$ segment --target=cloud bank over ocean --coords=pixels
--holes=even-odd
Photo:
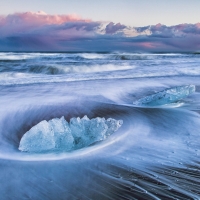
[[[173,26],[168,26],[161,24],[145,26],[146,27],[132,27],[119,23],[99,21],[94,21],[90,19],[83,19],[76,15],[49,15],[42,11],[36,13],[32,12],[10,14],[6,16],[0,16],[0,51],[109,51],[156,52],[189,52],[200,51],[200,23],[192,24],[181,24]]]

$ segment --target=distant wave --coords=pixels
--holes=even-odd
[[[180,57],[188,55],[186,54],[174,54],[170,53],[166,54],[149,54],[129,53],[107,53],[103,54],[99,53],[28,53],[30,54],[24,53],[0,53],[0,62],[4,61],[4,62],[8,61],[33,60],[70,60],[78,61],[91,60],[146,60],[158,58],[162,58],[166,56],[169,57]],[[189,54],[189,56],[194,56],[197,54]]]

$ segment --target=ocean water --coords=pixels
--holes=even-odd
[[[136,54],[115,52],[115,53],[2,53],[0,55],[0,178],[1,182],[0,193],[0,200],[21,199],[54,200],[93,199],[97,200],[110,199],[148,199],[184,199],[200,199],[200,85],[200,54]],[[123,120],[123,124],[120,129],[105,140],[81,149],[70,152],[56,152],[36,154],[18,151],[20,139],[32,127],[42,121],[64,116],[68,122],[73,117],[83,117],[85,114],[90,118],[101,117]],[[145,97],[170,88],[187,85],[196,85],[196,92],[173,104],[154,106],[138,106],[132,103]]]

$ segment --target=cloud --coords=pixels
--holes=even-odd
[[[126,28],[126,26],[125,25],[121,25],[120,23],[115,24],[112,22],[111,22],[106,26],[105,30],[106,34],[113,34],[120,30],[122,30]]]
[[[131,51],[136,52],[140,51],[155,52],[161,51],[168,52],[172,51],[175,52],[200,51],[200,23],[194,24],[181,24],[173,26],[168,26],[160,24],[141,27],[130,27],[119,23],[95,21],[88,19],[83,19],[76,15],[49,15],[41,11],[36,13],[31,12],[21,13],[17,13],[6,16],[0,16],[0,50],[3,51],[121,51]]]
[[[87,21],[89,22],[91,20],[85,20],[81,19],[78,15],[73,14],[69,15],[49,15],[42,11],[40,11],[36,13],[33,12],[17,13],[5,16],[0,18],[0,25],[22,25],[26,26],[29,25],[34,26],[38,26],[52,24],[60,24],[68,22],[77,21]]]
[[[12,14],[5,17],[1,17],[0,20],[0,27],[1,35],[4,35],[20,33],[33,31],[48,25],[59,25],[64,23],[77,22],[75,21],[82,22],[88,22],[91,20],[82,20],[79,16],[75,15],[49,15],[41,11],[40,12],[34,13],[33,12],[19,13]]]

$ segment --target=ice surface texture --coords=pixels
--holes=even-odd
[[[167,104],[174,103],[182,99],[195,92],[195,85],[188,85],[184,86],[180,86],[167,89],[152,95],[148,96],[145,97],[140,99],[136,102],[133,102],[133,104],[140,105],[154,106],[158,106]]]
[[[59,119],[58,117],[48,121],[44,120],[37,124],[24,134],[20,142],[19,149],[20,151],[31,152],[36,152],[36,153],[48,151],[70,151],[88,146],[94,143],[105,139],[119,129],[123,122],[122,120],[117,120],[110,118],[107,119],[98,117],[90,120],[86,115],[82,119],[78,118],[71,118],[69,123],[62,117]]]

